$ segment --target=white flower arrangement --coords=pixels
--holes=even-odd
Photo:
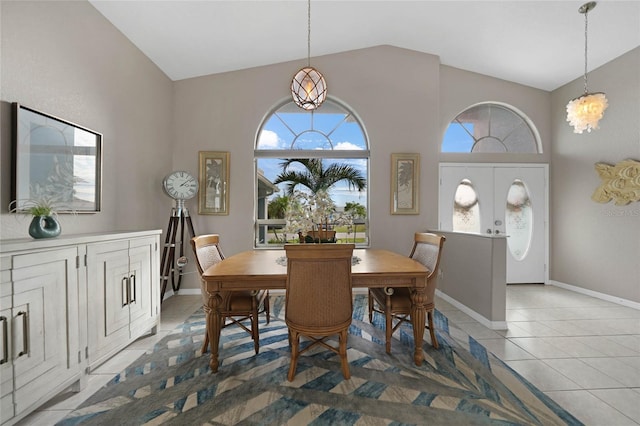
[[[335,204],[326,190],[320,190],[314,194],[296,190],[290,198],[285,215],[286,225],[284,229],[285,237],[285,241],[287,241],[287,235],[299,235],[306,236],[309,231],[315,231],[321,240],[327,238],[330,223],[332,226],[339,225],[348,225],[352,224],[352,219],[350,215],[342,213],[337,213],[337,209]]]

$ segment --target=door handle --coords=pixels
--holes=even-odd
[[[26,311],[20,311],[16,316],[22,316],[23,330],[23,350],[18,353],[18,357],[28,354],[29,350],[29,331],[28,316]]]
[[[0,320],[2,323],[2,330],[3,336],[2,340],[3,344],[3,357],[0,361],[0,365],[5,363],[8,362],[8,321],[6,317],[2,316],[0,316]]]
[[[487,228],[487,229],[486,233],[488,234],[492,234],[492,230],[491,228]]]
[[[122,308],[128,305],[129,301],[129,290],[128,279],[127,277],[123,277],[121,281],[122,304]]]
[[[132,289],[131,293],[133,294],[133,296],[130,301],[130,303],[135,303],[136,301],[136,278],[135,274],[131,274],[129,278],[129,282],[130,288],[132,285]]]

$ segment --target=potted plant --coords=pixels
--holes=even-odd
[[[20,213],[29,214],[33,217],[28,230],[30,236],[37,239],[57,237],[61,232],[61,227],[57,219],[57,214],[54,201],[46,198],[40,198],[38,199],[31,199],[22,201],[16,200],[12,201],[9,206],[9,211],[15,213]]]

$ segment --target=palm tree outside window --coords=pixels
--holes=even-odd
[[[352,226],[343,226],[330,223],[326,225],[336,230],[337,241],[354,242],[360,246],[368,246],[369,237],[368,224],[368,181],[369,149],[365,131],[356,115],[345,106],[333,99],[329,99],[315,111],[303,111],[291,101],[283,102],[267,115],[259,129],[254,154],[256,169],[256,206],[255,247],[274,247],[285,243],[284,230],[286,224],[285,215],[293,194],[299,191],[314,195],[318,190],[327,191],[340,216],[347,214],[355,220]]]

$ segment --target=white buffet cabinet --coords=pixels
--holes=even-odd
[[[160,320],[159,241],[161,230],[73,235],[38,240],[28,239],[0,240],[0,423],[9,425],[18,421],[60,392],[72,386],[75,391],[83,388],[88,373],[139,337],[149,332],[155,333]]]

